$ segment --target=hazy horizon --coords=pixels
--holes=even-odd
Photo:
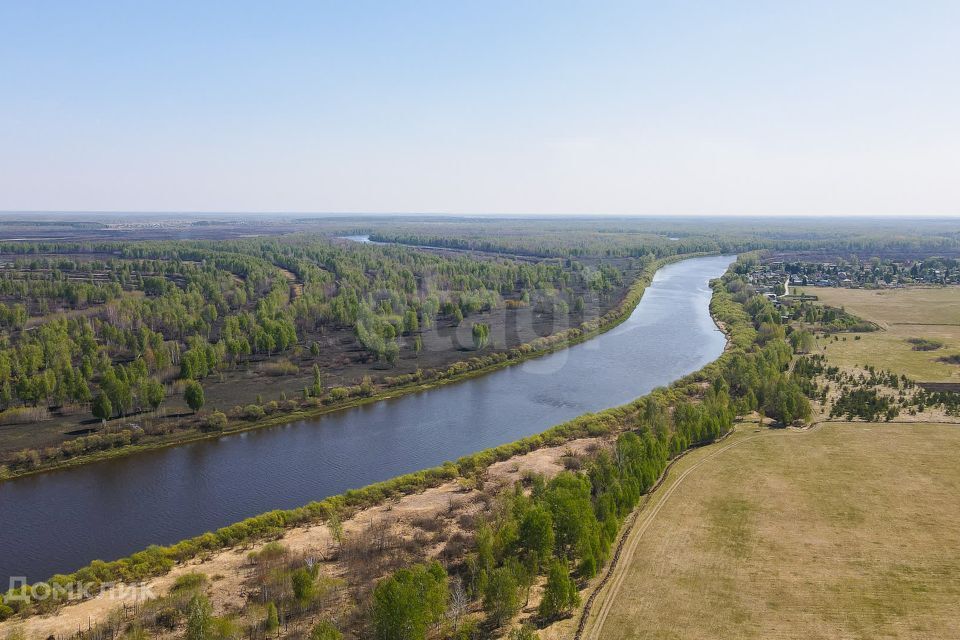
[[[8,3],[0,8],[0,68],[6,95],[0,106],[0,211],[23,212],[324,214],[696,216],[890,216],[951,217],[960,214],[960,126],[960,86],[960,4],[945,1],[881,4],[859,0],[840,4],[821,1],[760,6],[744,2],[661,4],[619,1],[592,3],[418,3],[416,9],[387,3],[171,3],[155,7],[106,2]]]
[[[915,221],[960,219],[960,213],[925,214],[921,213],[856,213],[764,214],[708,213],[686,214],[575,212],[437,212],[407,211],[383,212],[365,211],[251,211],[125,210],[15,210],[0,210],[0,216],[110,216],[127,215],[150,216],[258,216],[281,217],[287,216],[343,217],[400,217],[479,218],[488,217],[515,218],[621,218],[694,220],[699,219],[742,219],[787,221],[792,220],[861,220],[880,219],[887,220],[904,218]]]

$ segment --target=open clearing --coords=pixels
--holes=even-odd
[[[596,617],[609,593],[600,596],[584,638],[960,638],[960,496],[960,472],[955,453],[960,445],[960,425],[828,423],[811,432],[777,431],[754,433],[755,426],[743,426],[719,455],[715,446],[696,451],[680,462],[645,511],[656,513],[648,522],[642,512],[630,536],[637,535],[632,553],[618,568],[622,575],[612,602],[599,629]],[[681,483],[676,480],[699,463]]]
[[[960,287],[919,287],[875,290],[820,287],[796,287],[799,291],[818,296],[820,302],[836,307],[842,307],[860,317],[884,326],[895,324],[931,324],[960,325]]]
[[[960,382],[960,365],[943,362],[940,358],[960,353],[960,287],[929,288],[925,287],[879,290],[801,287],[802,292],[818,296],[820,302],[836,307],[844,307],[847,311],[881,326],[881,331],[859,334],[859,340],[849,334],[839,334],[836,342],[832,336],[818,343],[819,348],[826,347],[826,354],[833,363],[843,366],[862,365],[866,364],[904,374],[919,382]],[[944,347],[929,351],[917,351],[909,341],[913,338],[924,338],[942,342]]]

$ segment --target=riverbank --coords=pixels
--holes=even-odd
[[[630,403],[591,414],[584,415],[530,437],[462,457],[457,461],[345,493],[297,509],[270,512],[168,547],[154,547],[124,559],[107,563],[98,562],[68,576],[56,576],[53,581],[60,584],[89,581],[100,584],[114,580],[150,587],[156,596],[165,593],[176,577],[196,570],[228,576],[218,590],[228,594],[220,606],[228,606],[243,589],[229,581],[238,579],[221,570],[221,565],[240,568],[248,554],[275,539],[298,550],[329,546],[330,531],[324,524],[332,517],[344,523],[344,530],[357,532],[357,523],[371,523],[371,514],[379,513],[382,518],[397,519],[410,514],[424,520],[449,507],[453,500],[495,494],[501,476],[510,475],[506,485],[531,473],[551,474],[561,470],[570,454],[609,445],[616,435],[634,425],[643,408],[653,397],[666,404],[702,390],[701,380],[705,371],[715,371],[718,360],[699,370]],[[90,615],[94,621],[108,617],[112,610],[124,604],[113,599],[119,591],[114,589],[73,605],[53,616],[31,617],[27,625],[31,635],[68,632],[62,623]]]
[[[635,421],[641,407],[653,397],[667,404],[692,393],[701,393],[703,388],[700,383],[706,372],[716,373],[717,360],[651,394],[624,405],[579,417],[532,436],[463,457],[452,463],[395,478],[336,496],[295,509],[269,512],[168,547],[155,547],[125,559],[108,563],[96,563],[69,576],[57,576],[57,582],[86,581],[139,580],[147,576],[165,573],[176,564],[180,565],[199,555],[206,556],[225,548],[231,548],[285,535],[285,531],[302,527],[310,527],[335,515],[342,520],[359,511],[451,482],[472,484],[493,465],[543,448],[556,447],[578,439],[610,436],[630,427]]]
[[[334,403],[301,407],[291,412],[278,412],[257,420],[233,419],[226,429],[216,431],[193,430],[160,438],[154,441],[137,443],[67,458],[41,462],[37,467],[10,470],[0,464],[0,482],[44,472],[70,468],[202,441],[316,418],[329,414],[429,390],[472,379],[580,344],[615,328],[629,318],[658,270],[669,264],[693,258],[716,254],[696,253],[671,256],[655,261],[644,267],[616,307],[599,318],[585,322],[578,327],[540,338],[508,350],[460,361],[452,364],[435,378],[413,381],[380,388],[369,395],[348,398]]]
[[[243,605],[244,580],[249,555],[258,553],[268,544],[281,544],[291,554],[312,554],[320,558],[323,574],[342,576],[349,571],[349,563],[338,557],[338,544],[330,527],[311,522],[289,528],[279,538],[254,541],[249,544],[217,550],[177,564],[169,572],[140,581],[135,589],[115,588],[103,591],[88,599],[72,603],[51,612],[0,622],[0,637],[6,637],[14,629],[22,630],[26,638],[70,637],[80,629],[103,629],[119,610],[127,616],[143,605],[144,593],[161,598],[169,592],[178,579],[199,573],[209,576],[220,576],[211,592],[211,602],[215,613],[221,616]],[[417,525],[429,519],[449,520],[452,505],[459,517],[482,512],[485,496],[495,487],[505,487],[533,472],[551,478],[564,469],[564,457],[585,454],[598,446],[610,446],[607,438],[580,438],[558,446],[546,447],[491,465],[485,476],[487,491],[465,485],[455,478],[425,489],[361,509],[342,520],[342,538],[359,539],[369,531],[387,526],[401,530],[409,538],[417,529]],[[455,536],[460,529],[454,524],[447,535]]]

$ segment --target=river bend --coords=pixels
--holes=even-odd
[[[721,275],[734,258],[729,256],[686,259],[661,268],[630,317],[616,328],[576,346],[465,381],[306,420],[21,478],[0,484],[0,591],[6,590],[7,576],[24,576],[31,582],[74,570],[96,558],[110,560],[155,544],[169,544],[275,508],[290,508],[528,436],[582,414],[622,404],[703,367],[721,354],[726,341],[709,316],[710,280]]]

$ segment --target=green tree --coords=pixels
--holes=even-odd
[[[520,521],[518,535],[518,543],[522,555],[535,571],[549,558],[553,550],[555,540],[553,528],[553,520],[549,510],[541,506],[533,506],[525,511]]]
[[[501,625],[518,612],[521,604],[518,581],[512,570],[508,567],[498,567],[492,571],[487,581],[483,596],[483,607],[495,624]]]
[[[419,330],[419,323],[416,312],[411,309],[406,311],[404,318],[404,328],[406,333],[413,333]]]
[[[274,602],[269,602],[267,606],[267,614],[264,623],[264,629],[267,634],[272,634],[278,631],[280,626],[278,612],[277,608]]]
[[[201,594],[195,594],[188,604],[187,621],[187,632],[186,636],[187,640],[207,640],[210,638],[213,619],[212,618],[212,608],[207,598]]]
[[[812,351],[815,345],[814,338],[810,331],[804,330],[798,330],[790,334],[790,343],[795,353],[808,353]]]
[[[310,604],[316,594],[316,585],[314,577],[308,569],[302,567],[294,571],[291,577],[292,587],[294,598],[299,606],[303,608]]]
[[[449,593],[446,572],[438,562],[427,565],[417,565],[408,569],[401,569],[378,583],[373,592],[373,617],[376,639],[381,640],[421,640],[425,638],[430,627],[439,623],[445,614]]]
[[[318,397],[322,396],[324,389],[323,380],[323,376],[319,366],[315,364],[313,368],[313,384],[311,389],[311,393],[314,397]]]
[[[591,486],[588,478],[568,472],[561,472],[549,483],[545,491],[545,500],[550,509],[554,524],[555,544],[559,557],[579,557],[584,563],[582,569],[591,576],[597,565],[596,548],[599,527],[591,500]]]
[[[563,561],[555,559],[550,565],[547,582],[545,586],[543,597],[538,610],[539,615],[545,619],[551,619],[567,612],[579,604],[579,594],[573,581],[570,576],[568,568]]]
[[[310,640],[342,640],[343,636],[341,632],[329,622],[325,621],[321,621],[312,628],[309,636]]]
[[[141,399],[149,405],[151,409],[156,410],[162,403],[165,398],[165,390],[163,384],[153,379],[148,379],[143,382],[141,386]]]
[[[474,347],[479,350],[485,348],[489,343],[489,326],[485,323],[474,323],[472,326],[472,334]]]
[[[341,549],[342,550],[344,534],[344,530],[342,522],[338,514],[334,511],[330,515],[327,521],[327,525],[333,538]]]
[[[95,417],[100,419],[104,422],[110,418],[113,413],[113,409],[111,401],[105,394],[101,393],[94,398],[92,406],[92,413]]]
[[[0,385],[0,410],[5,410],[11,405],[13,396],[8,378]]]
[[[88,384],[81,376],[77,375],[74,380],[74,384],[71,393],[74,400],[79,403],[83,404],[91,401],[92,397]]]
[[[127,380],[122,367],[117,367],[115,372],[112,368],[106,372],[101,382],[101,387],[104,393],[109,397],[113,410],[121,415],[125,415],[132,405],[132,395],[129,384]]]
[[[187,404],[195,413],[200,410],[204,404],[204,392],[200,383],[193,380],[191,380],[186,383],[184,390],[184,398]]]

